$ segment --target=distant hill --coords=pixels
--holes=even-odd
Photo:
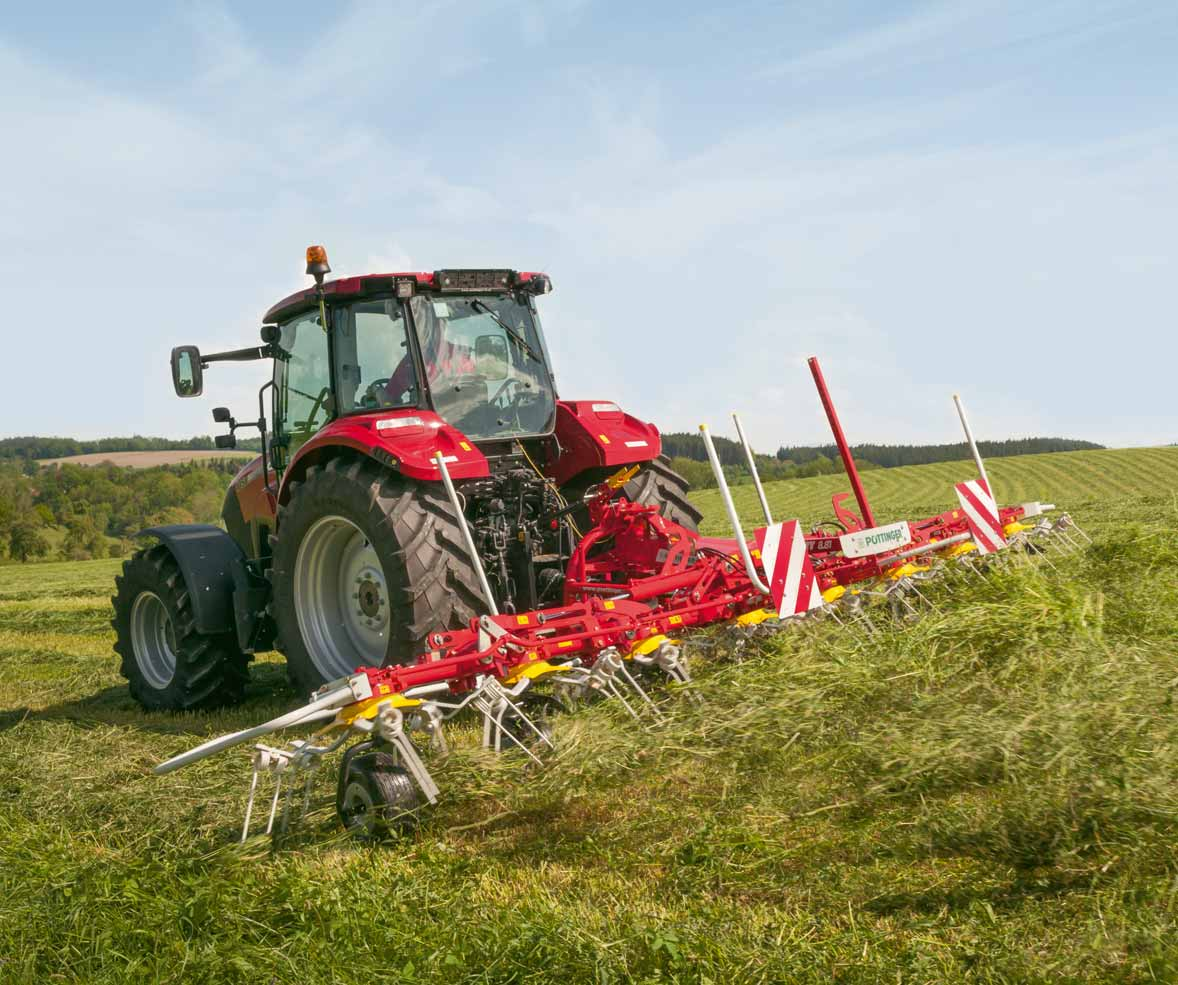
[[[135,435],[130,437],[113,437],[91,440],[82,440],[64,437],[25,436],[0,439],[0,460],[55,460],[102,453],[175,451],[187,450],[216,451],[213,437],[206,435],[183,439],[173,439]],[[258,438],[248,439],[241,438],[239,448],[250,450],[260,450]]]
[[[56,465],[97,466],[107,464],[128,468],[141,469],[195,462],[201,462],[253,458],[257,452],[240,448],[235,450],[205,449],[146,451],[98,452],[52,459],[37,460],[40,465]]]

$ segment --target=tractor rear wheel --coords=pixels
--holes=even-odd
[[[179,711],[232,704],[241,700],[248,677],[248,662],[251,658],[239,650],[235,633],[201,634],[196,630],[190,599],[182,572],[170,551],[161,544],[135,553],[124,565],[122,574],[116,577],[116,594],[112,598],[115,614],[112,625],[116,633],[115,651],[122,659],[120,671],[128,681],[132,696],[147,709]]]
[[[285,653],[292,684],[306,695],[328,681],[352,674],[357,667],[402,664],[428,649],[428,633],[464,626],[486,608],[475,572],[466,552],[454,513],[440,485],[412,482],[368,459],[341,457],[310,467],[302,481],[292,481],[289,501],[279,508],[271,572],[273,591],[272,613],[277,626],[279,648]]]
[[[622,492],[633,503],[659,506],[661,515],[687,529],[697,532],[702,513],[688,499],[689,482],[671,468],[669,459],[665,456],[660,457],[643,465],[638,474],[623,487]]]

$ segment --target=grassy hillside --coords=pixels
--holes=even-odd
[[[0,570],[0,981],[9,982],[597,982],[1172,981],[1178,977],[1178,732],[1173,703],[1178,680],[1178,502],[1173,493],[1178,449],[1047,456],[995,463],[992,474],[1004,499],[1045,498],[1074,509],[1098,540],[1083,556],[936,588],[937,610],[919,623],[870,639],[823,622],[750,644],[738,656],[723,642],[693,663],[703,706],[666,695],[667,724],[644,732],[608,703],[561,718],[558,757],[541,771],[477,751],[471,731],[435,772],[445,799],[417,837],[376,849],[344,840],[334,828],[325,787],[309,825],[277,848],[262,838],[234,846],[249,774],[240,752],[161,779],[149,775],[151,764],[214,733],[262,721],[295,702],[276,660],[262,659],[246,706],[217,715],[146,715],[128,700],[111,657],[108,600],[115,561],[38,565]],[[969,470],[932,466],[869,475],[881,518],[951,503],[951,483]],[[834,481],[811,478],[771,490],[778,513],[820,519]]]
[[[986,461],[986,469],[1002,504],[1015,504],[1035,500],[1050,502],[1074,510],[1138,495],[1169,495],[1178,489],[1178,447],[1051,453]],[[970,461],[865,471],[861,477],[877,522],[935,513],[956,505],[953,484],[976,477],[976,466]],[[766,484],[766,493],[775,519],[800,518],[807,523],[832,518],[831,494],[851,490],[844,473]],[[718,491],[702,489],[691,497],[705,514],[704,531],[717,534],[730,532]],[[743,520],[753,523],[762,517],[752,485],[734,487],[733,496]],[[857,513],[853,497],[843,505]]]

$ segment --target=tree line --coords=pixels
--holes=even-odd
[[[85,559],[123,555],[131,549],[133,535],[145,527],[171,523],[217,522],[228,480],[240,467],[242,462],[216,459],[136,470],[107,464],[91,467],[67,465],[30,471],[14,463],[0,463],[0,558],[18,561],[37,559]]]
[[[843,468],[835,444],[814,446],[780,446],[773,456],[759,454],[755,456],[758,473],[765,482],[841,472]],[[851,446],[857,466],[862,470],[964,460],[970,457],[968,446],[962,442],[936,445],[890,445],[864,444]],[[662,435],[663,452],[672,458],[673,466],[696,488],[714,487],[715,483],[701,436],[697,433],[670,432]],[[1084,440],[1056,438],[1024,438],[978,442],[980,453],[987,458],[1053,452],[1103,449],[1102,445]],[[744,452],[738,441],[713,435],[713,443],[729,485],[750,482]]]

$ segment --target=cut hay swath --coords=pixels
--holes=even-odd
[[[262,775],[272,776],[266,833],[284,829],[309,801],[310,782],[326,759],[339,752],[337,811],[346,826],[369,835],[409,829],[423,808],[441,795],[428,766],[434,750],[446,750],[446,723],[459,718],[481,722],[484,746],[498,751],[512,749],[540,763],[555,743],[547,717],[557,695],[564,701],[598,697],[617,702],[642,727],[658,727],[663,697],[651,689],[649,671],[659,671],[677,685],[692,683],[680,644],[693,630],[718,625],[769,632],[801,620],[825,616],[872,631],[871,611],[910,620],[920,613],[918,584],[965,562],[978,574],[1008,542],[1007,556],[1040,557],[1053,542],[1074,550],[1083,535],[1066,514],[1053,524],[1043,515],[1054,507],[1038,503],[998,507],[959,399],[954,397],[981,478],[956,485],[960,506],[926,519],[876,523],[816,358],[810,366],[861,512],[857,515],[833,503],[844,530],[804,532],[798,519],[774,523],[740,419],[733,416],[765,520],[749,543],[707,428],[700,430],[732,530],[732,538],[708,538],[618,494],[631,472],[614,475],[585,500],[592,524],[568,561],[561,603],[531,612],[499,613],[492,607],[461,630],[440,629],[430,635],[431,650],[405,666],[365,667],[318,690],[308,704],[263,725],[211,740],[156,767],[163,774],[236,746],[253,742],[251,782],[242,839],[247,838]],[[439,452],[437,466],[479,575],[486,580],[444,458]],[[311,736],[274,747],[257,741],[273,733],[297,727]]]

